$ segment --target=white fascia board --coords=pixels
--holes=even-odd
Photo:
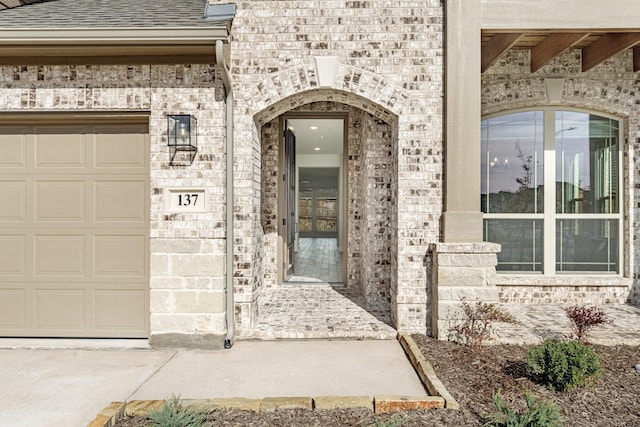
[[[128,44],[132,43],[155,44],[189,43],[202,44],[212,43],[216,40],[228,41],[229,33],[227,27],[222,27],[190,28],[94,28],[63,29],[59,28],[25,29],[0,29],[0,44],[23,45],[48,45],[115,44]]]
[[[640,0],[612,0],[608,1],[596,0],[481,0],[481,28],[496,30],[526,29],[531,30],[545,30],[549,29],[560,30],[574,30],[587,29],[604,31],[609,30],[635,30],[640,29]]]

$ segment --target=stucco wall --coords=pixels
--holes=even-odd
[[[640,144],[640,92],[637,87],[640,81],[632,66],[632,52],[628,50],[606,61],[587,72],[581,72],[581,54],[579,50],[571,50],[555,59],[536,73],[530,73],[530,52],[523,50],[512,50],[482,75],[482,113],[488,114],[522,108],[552,105],[583,109],[615,115],[621,118],[624,126],[624,136],[627,141],[623,148],[624,186],[624,278],[572,277],[536,280],[530,277],[510,277],[498,275],[501,300],[516,302],[534,302],[539,303],[572,301],[586,303],[622,302],[626,300],[639,303],[639,284],[638,279],[640,258],[634,244],[639,237],[637,200],[640,195],[640,191],[635,184],[640,178],[638,151]],[[563,79],[561,98],[552,104],[548,99],[545,79]]]

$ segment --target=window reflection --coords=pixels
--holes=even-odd
[[[620,230],[621,226],[620,189],[620,133],[619,122],[611,118],[575,111],[527,111],[508,114],[483,120],[481,131],[481,208],[485,214],[484,240],[502,244],[502,250],[498,257],[497,270],[519,272],[620,272]],[[546,172],[550,185],[545,186],[544,154],[546,149],[549,161],[555,157],[555,164],[548,164]],[[555,204],[555,210],[544,212],[544,206],[551,207]],[[547,266],[544,254],[548,251]]]
[[[543,147],[544,127],[543,112],[538,111],[516,113],[482,121],[482,150],[483,154],[481,168],[482,210],[487,213],[534,213],[543,212]]]
[[[617,191],[618,183],[618,131],[617,121],[602,117],[576,112],[556,112],[556,151],[556,213],[618,213]]]

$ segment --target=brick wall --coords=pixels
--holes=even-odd
[[[319,1],[238,1],[236,17],[232,27],[230,65],[236,100],[234,111],[236,119],[235,141],[237,149],[235,159],[237,171],[258,170],[258,182],[246,174],[235,185],[248,191],[242,205],[236,200],[236,216],[243,218],[241,228],[260,230],[261,213],[260,177],[264,177],[259,127],[292,109],[315,102],[333,102],[356,108],[392,126],[388,131],[397,142],[390,162],[397,163],[396,200],[391,204],[392,232],[380,237],[391,240],[398,249],[389,266],[379,266],[389,278],[389,290],[397,326],[404,331],[428,332],[427,274],[423,259],[429,245],[439,239],[439,219],[442,207],[442,181],[443,7],[441,0],[388,2],[382,0],[360,1]],[[261,235],[256,239],[240,236],[236,240],[238,248],[247,248],[246,252],[236,251],[236,291],[252,292],[249,282],[262,279],[254,275],[261,261],[249,255],[261,251],[267,237]],[[320,87],[316,57],[334,57],[336,65],[329,84]],[[358,271],[350,267],[349,278],[357,278]],[[379,253],[367,260],[376,263]],[[265,268],[272,260],[267,256]]]
[[[84,66],[0,66],[0,110],[15,112],[149,112],[151,200],[150,219],[151,252],[150,273],[151,338],[172,337],[169,341],[184,336],[195,336],[193,342],[225,334],[224,310],[225,210],[225,142],[224,104],[221,100],[221,84],[214,65],[92,65]],[[168,113],[193,114],[198,120],[198,153],[192,166],[169,166],[166,117]],[[170,214],[166,212],[165,199],[169,187],[204,188],[207,196],[206,213],[190,214]]]

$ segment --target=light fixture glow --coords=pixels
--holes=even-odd
[[[313,130],[317,130],[318,128],[318,126],[310,126],[310,129]]]
[[[315,147],[314,150],[316,151],[320,151],[320,148],[319,147]]]

